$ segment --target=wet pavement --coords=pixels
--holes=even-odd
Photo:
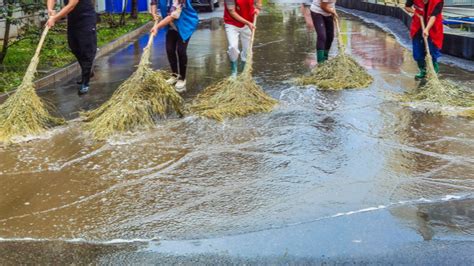
[[[307,27],[298,6],[284,6],[281,12],[274,11],[260,18],[255,42],[254,77],[267,93],[281,101],[273,112],[218,123],[189,115],[182,119],[174,117],[159,121],[153,130],[96,143],[83,134],[76,118],[78,111],[96,107],[108,99],[118,85],[132,73],[148,37],[144,36],[123,49],[98,61],[91,93],[83,97],[76,96],[76,85],[68,84],[39,92],[57,107],[59,113],[71,120],[68,126],[53,130],[41,138],[0,149],[0,264],[16,262],[149,263],[313,263],[317,262],[474,264],[470,251],[474,250],[474,122],[463,118],[437,116],[402,106],[394,95],[418,86],[412,77],[416,68],[409,51],[392,35],[353,16],[344,15],[341,25],[347,49],[375,78],[369,89],[331,92],[295,86],[292,80],[315,66],[315,33]],[[218,19],[204,21],[189,43],[188,91],[183,97],[189,103],[205,86],[229,74],[223,23]],[[474,73],[452,66],[442,65],[443,76],[470,84],[474,78]],[[168,68],[164,47],[164,34],[160,33],[154,44],[153,63],[156,68]]]

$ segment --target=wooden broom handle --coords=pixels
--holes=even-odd
[[[338,20],[337,18],[333,17],[333,21],[334,21],[338,37],[338,46],[340,50],[341,48],[341,51],[344,47],[342,38],[341,33],[341,32]]]
[[[249,51],[250,49],[249,54],[252,53],[253,46],[255,34],[256,29],[255,29],[251,31],[253,32],[252,33],[250,42],[248,50],[249,48]],[[253,24],[255,28],[257,21],[257,17],[259,16],[255,15],[253,23]]]
[[[46,37],[50,28],[50,27],[46,25],[44,29],[40,38],[40,40],[37,47],[35,52],[34,57],[39,57],[40,52],[44,43]]]
[[[152,34],[151,33],[148,41],[147,44],[144,49],[146,49],[150,47],[151,47],[151,46],[153,42],[153,40],[155,36]],[[161,19],[156,19],[158,20],[155,20],[153,27],[157,25]]]
[[[421,33],[424,40],[425,48],[427,57],[430,59],[431,59],[431,56],[429,47],[428,42],[428,38],[425,36],[424,35],[425,28],[424,17],[418,14],[416,14],[420,20],[422,28],[422,33]]]

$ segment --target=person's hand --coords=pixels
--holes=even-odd
[[[55,16],[50,16],[47,22],[46,21],[46,25],[50,28],[54,27],[56,22],[57,22],[57,17]]]
[[[154,21],[156,21],[160,19],[160,16],[159,15],[155,13],[154,15],[152,12],[151,16],[152,15]]]
[[[247,22],[247,26],[253,31],[256,29],[255,25],[253,23],[249,22]]]
[[[255,8],[254,13],[255,16],[258,16],[260,14],[261,10],[259,8]]]
[[[151,30],[150,29],[150,33],[154,36],[156,36],[156,35],[158,31],[158,27],[157,26],[153,26]]]
[[[428,38],[429,36],[429,30],[427,29],[426,28],[423,32],[423,36],[424,38]]]
[[[48,10],[48,16],[51,17],[56,15],[56,10],[52,9],[53,10]]]

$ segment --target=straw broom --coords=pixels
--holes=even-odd
[[[426,83],[417,90],[406,94],[402,98],[402,100],[407,102],[416,101],[422,101],[435,103],[446,106],[451,106],[466,107],[474,109],[474,94],[467,91],[451,81],[445,80],[440,80],[434,69],[432,58],[429,47],[427,37],[423,35],[426,53],[427,79]],[[468,110],[459,115],[470,117],[474,117],[474,111]],[[424,18],[418,15],[420,19],[423,32],[425,28]]]
[[[15,93],[6,100],[0,107],[0,142],[9,142],[16,136],[35,135],[45,131],[48,128],[65,123],[63,119],[52,117],[47,110],[49,106],[36,94],[35,87],[33,82],[39,62],[39,55],[46,37],[49,30],[47,25],[42,34],[34,55],[27,69],[22,82]]]
[[[300,85],[316,85],[319,89],[332,90],[337,90],[355,88],[364,88],[368,86],[373,82],[373,78],[367,73],[366,69],[361,66],[351,57],[345,53],[345,46],[344,46],[338,21],[336,18],[334,20],[337,31],[338,43],[338,50],[339,52],[337,56],[316,67],[309,76],[305,76],[298,79],[297,82]]]
[[[277,103],[277,101],[266,94],[260,86],[256,84],[252,77],[253,61],[253,46],[255,34],[255,30],[252,32],[246,64],[242,73],[235,78],[229,77],[208,87],[197,96],[190,109],[200,116],[222,121],[226,118],[239,117],[243,117],[252,114],[262,112],[270,112]],[[254,26],[257,21],[257,16],[254,17]]]
[[[154,71],[151,67],[150,57],[154,36],[150,35],[148,42],[143,51],[137,70],[124,82],[119,87],[114,93],[110,99],[97,109],[82,113],[81,116],[85,122],[84,128],[91,133],[95,139],[104,139],[119,132],[134,131],[141,129],[149,129],[155,125],[154,116],[166,117],[167,112],[173,110],[182,115],[182,108],[183,100],[171,85],[165,82],[171,75],[163,71]]]

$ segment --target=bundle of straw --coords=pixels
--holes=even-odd
[[[47,25],[42,34],[38,45],[34,55],[27,69],[22,82],[15,93],[6,100],[0,107],[0,141],[5,142],[9,142],[13,138],[17,136],[31,135],[35,135],[40,133],[51,127],[64,123],[63,119],[53,117],[49,114],[47,106],[36,93],[35,86],[33,82],[39,62],[39,55],[49,29]]]
[[[255,34],[255,29],[252,33],[245,67],[242,73],[235,78],[229,77],[208,87],[202,92],[197,97],[191,106],[191,110],[200,116],[222,121],[226,118],[233,117],[241,117],[260,112],[270,112],[273,108],[277,101],[266,94],[260,86],[256,84],[252,77],[253,61],[253,45]],[[254,20],[254,25],[256,25],[257,17]]]
[[[335,57],[327,61],[315,68],[309,76],[305,76],[298,79],[297,82],[300,85],[317,85],[319,89],[332,90],[337,90],[355,88],[364,88],[368,86],[373,82],[373,78],[367,73],[366,69],[361,66],[351,57],[345,53],[345,47],[342,38],[338,21],[334,19],[337,31],[338,41],[338,48],[339,54]]]
[[[424,35],[424,41],[426,53],[427,79],[425,84],[415,91],[409,92],[402,97],[402,100],[406,102],[421,101],[434,103],[445,106],[452,106],[474,108],[474,93],[470,92],[467,90],[448,80],[440,80],[434,69],[432,58],[429,48],[427,37]],[[474,113],[472,110],[461,113],[462,116],[474,117]],[[420,18],[423,32],[425,29],[425,25],[423,17],[421,15]]]
[[[150,35],[148,42],[143,51],[140,62],[136,71],[123,83],[122,83],[109,100],[97,109],[82,113],[81,116],[85,122],[84,128],[88,131],[91,132],[95,139],[104,139],[118,132],[135,131],[139,129],[148,129],[155,125],[154,117],[157,115],[165,117],[168,111],[174,110],[181,116],[183,100],[171,85],[165,82],[171,75],[163,71],[152,71],[150,59],[154,36]]]

